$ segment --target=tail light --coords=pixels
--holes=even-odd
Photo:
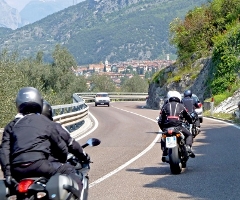
[[[203,107],[202,106],[202,103],[198,103],[199,108]]]
[[[167,130],[168,134],[172,135],[173,131],[173,129],[169,129]]]
[[[26,193],[28,190],[29,186],[33,184],[34,182],[35,181],[30,179],[26,179],[21,181],[20,182],[18,186],[18,191],[21,193]]]

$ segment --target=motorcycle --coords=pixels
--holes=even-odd
[[[49,179],[42,177],[36,177],[26,178],[19,181],[21,182],[17,182],[14,180],[12,180],[13,187],[11,188],[6,187],[5,180],[0,180],[0,199],[2,200],[6,199],[7,200],[34,200],[38,199],[43,200],[87,200],[88,197],[89,181],[88,173],[90,169],[90,165],[91,161],[87,164],[82,164],[78,161],[76,157],[71,154],[69,154],[67,162],[75,166],[76,173],[82,181],[83,185],[83,190],[82,188],[81,196],[79,196],[78,184],[68,176],[63,174],[56,174]],[[87,143],[82,146],[82,148],[89,146],[96,146],[100,144],[100,140],[94,138],[90,138],[92,139],[88,139]]]
[[[183,126],[188,129],[191,133],[194,139],[200,132],[200,131],[201,130],[197,129],[196,122],[198,119],[198,117],[196,113],[194,112],[190,113],[190,114],[192,118],[192,124],[190,124],[186,121],[183,122]]]
[[[189,156],[185,143],[185,137],[181,131],[180,131],[175,127],[169,127],[171,128],[167,128],[163,133],[162,131],[162,139],[164,143],[165,141],[165,148],[167,149],[168,155],[168,160],[166,160],[170,165],[170,169],[173,174],[180,174],[182,170],[182,168],[186,168],[186,164],[189,158]]]
[[[67,162],[76,167],[75,168],[76,170],[78,175],[82,176],[83,190],[82,188],[81,196],[80,200],[87,200],[88,198],[89,182],[89,178],[88,173],[90,169],[90,163],[92,163],[93,162],[81,164],[77,158],[72,154],[69,154],[68,157]],[[86,144],[82,145],[82,148],[84,148],[88,146],[96,146],[100,144],[100,140],[96,139],[97,138],[92,138],[91,140],[90,138]]]

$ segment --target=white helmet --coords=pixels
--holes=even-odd
[[[169,91],[167,94],[167,98],[169,102],[172,101],[176,101],[181,102],[182,96],[181,98],[181,94],[177,91]]]

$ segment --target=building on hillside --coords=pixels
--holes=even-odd
[[[107,59],[106,58],[104,66],[105,68],[105,72],[111,72],[111,67],[108,63]]]
[[[102,63],[98,64],[90,64],[89,66],[89,70],[90,70],[94,72],[99,72],[97,73],[102,72],[104,72],[104,64]]]

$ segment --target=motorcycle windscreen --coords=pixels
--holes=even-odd
[[[172,136],[170,137],[166,137],[166,148],[172,148],[176,147],[177,143],[177,139],[176,136]]]

